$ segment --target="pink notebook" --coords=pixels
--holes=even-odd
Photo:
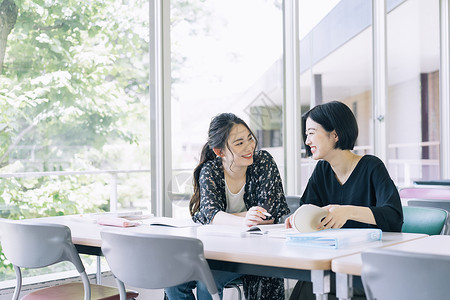
[[[122,227],[129,227],[136,226],[140,225],[140,223],[136,221],[131,221],[127,219],[119,217],[111,217],[103,216],[105,217],[100,217],[97,219],[97,223],[101,225],[111,226]]]

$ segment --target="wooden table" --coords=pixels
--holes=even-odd
[[[284,239],[255,235],[243,237],[225,236],[197,235],[197,227],[178,228],[159,226],[142,225],[137,227],[117,228],[117,230],[159,234],[164,234],[197,237],[203,242],[205,255],[212,269],[216,269],[254,275],[306,280],[310,278],[313,284],[313,291],[318,299],[326,299],[330,289],[330,279],[332,260],[341,257],[357,253],[371,247],[382,247],[423,237],[426,236],[421,234],[389,233],[384,233],[381,241],[372,242],[345,249],[328,249],[304,247],[286,244]],[[42,222],[56,223],[66,225],[71,229],[73,241],[80,253],[101,255],[101,243],[100,232],[104,227],[94,223],[77,219],[71,216],[36,219]]]
[[[351,289],[352,276],[356,275],[360,277],[362,269],[362,262],[361,253],[355,254],[335,259],[332,262],[332,271],[336,273],[337,298],[342,299],[349,299],[353,296]],[[423,238],[407,241],[400,243],[395,243],[385,246],[391,249],[413,252],[422,253],[446,255],[450,255],[450,236],[446,235],[436,235]]]

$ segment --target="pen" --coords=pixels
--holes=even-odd
[[[270,213],[266,212],[259,211],[259,212],[268,217],[272,217],[272,215]]]

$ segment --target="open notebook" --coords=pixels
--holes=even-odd
[[[299,232],[308,232],[317,231],[317,225],[320,223],[321,219],[327,215],[328,211],[314,205],[306,204],[297,209],[293,216],[293,222],[294,228],[286,229],[284,224],[276,224],[258,225],[250,227],[226,225],[206,225],[202,226],[197,229],[198,234],[205,235],[220,235],[233,236],[258,235],[266,235],[269,237],[282,238],[286,238],[288,234]]]
[[[258,225],[250,227],[243,226],[223,225],[214,225],[210,224],[208,225],[204,225],[197,228],[197,234],[200,235],[226,236],[234,236],[243,237],[247,235],[263,235],[268,234],[271,232],[279,232],[285,230],[285,224],[278,224]]]
[[[143,211],[118,211],[116,212],[111,212],[91,213],[68,216],[72,222],[73,221],[90,223],[108,226],[125,227],[137,226],[141,224],[141,220],[152,217],[152,214],[144,214]]]
[[[193,222],[194,221],[190,218],[180,218],[160,217],[153,217],[143,221],[143,225],[144,224],[159,226],[164,226],[181,228],[184,227],[194,227],[201,226],[201,224]]]

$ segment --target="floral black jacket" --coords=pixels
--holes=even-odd
[[[265,208],[274,217],[276,224],[281,217],[289,213],[289,209],[286,203],[281,178],[277,166],[271,155],[266,150],[260,150],[255,152],[253,164],[248,167],[246,174],[246,183],[244,197],[244,202],[247,209],[253,206],[260,206]],[[216,159],[209,161],[204,164],[200,173],[199,183],[200,189],[200,207],[193,217],[193,221],[205,224],[209,224],[215,216],[217,212],[226,210],[226,202],[225,179],[221,158],[217,157]]]

